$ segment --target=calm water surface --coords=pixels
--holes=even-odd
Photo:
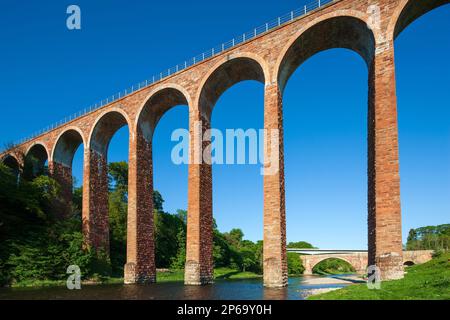
[[[53,299],[67,300],[74,299],[92,300],[105,299],[113,299],[164,300],[176,300],[180,299],[195,300],[254,300],[258,299],[271,300],[300,300],[305,298],[312,289],[331,288],[341,288],[346,286],[341,284],[317,285],[306,285],[304,282],[305,277],[289,278],[289,287],[281,289],[268,289],[263,287],[262,279],[232,280],[217,280],[213,285],[203,286],[185,286],[182,282],[164,283],[159,283],[148,285],[125,285],[121,284],[109,285],[84,285],[81,290],[69,290],[64,287],[40,288],[4,288],[0,289],[0,299],[40,299],[44,300]]]

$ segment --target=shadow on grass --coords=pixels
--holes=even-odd
[[[224,280],[229,279],[233,276],[237,275],[241,273],[240,271],[231,271],[233,272],[229,272],[219,276],[216,276],[216,279],[222,280],[224,279],[226,279]]]

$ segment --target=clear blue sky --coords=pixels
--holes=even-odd
[[[109,0],[108,1],[7,1],[0,11],[0,109],[0,135],[2,143],[16,140],[127,87],[269,20],[303,5],[304,1],[295,0],[275,1],[240,0],[216,1],[129,1]],[[366,122],[367,110],[367,69],[361,58],[351,51],[336,49],[315,55],[296,71],[285,90],[284,103],[287,224],[288,241],[306,240],[319,247],[348,248],[367,248]],[[410,228],[450,222],[450,65],[448,57],[450,50],[450,6],[446,5],[424,16],[408,27],[395,42],[396,53],[403,229],[404,241]],[[262,239],[262,178],[259,174],[259,166],[214,166],[214,215],[222,232],[238,226],[250,240]],[[155,186],[165,197],[165,210],[170,212],[187,207],[187,166],[174,166],[170,159],[172,130],[188,126],[187,108],[180,105],[166,114],[158,127],[154,140]],[[261,128],[263,124],[263,85],[253,82],[245,82],[232,87],[218,101],[213,114],[213,126],[220,129],[233,128]],[[111,161],[127,160],[127,128],[115,134],[108,154]],[[82,11],[82,31],[70,31],[65,28],[66,9],[69,4],[78,4]],[[80,148],[74,162],[74,172],[80,182],[82,178],[82,157]]]

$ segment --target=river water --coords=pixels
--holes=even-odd
[[[303,300],[316,289],[341,288],[346,286],[346,284],[323,284],[313,285],[307,284],[308,277],[304,277],[290,278],[288,287],[280,289],[269,289],[264,287],[261,279],[231,280],[217,280],[213,285],[201,286],[185,286],[182,282],[160,283],[145,285],[125,285],[121,284],[107,285],[83,285],[81,290],[69,290],[64,287],[30,288],[4,288],[0,289],[0,300],[9,299],[44,300],[69,300],[73,299],[80,300],[97,300],[101,299],[114,300],[121,299],[136,300],[177,300],[181,299],[192,300]]]

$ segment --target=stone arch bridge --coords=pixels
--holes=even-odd
[[[82,144],[84,149],[83,208],[83,230],[86,244],[95,249],[109,250],[107,179],[107,153],[110,139],[118,129],[126,125],[129,129],[129,176],[126,283],[153,282],[156,276],[152,194],[153,185],[152,136],[159,121],[169,109],[177,105],[187,105],[189,109],[189,131],[194,134],[195,124],[201,121],[201,132],[211,127],[211,113],[217,100],[227,89],[244,80],[256,80],[264,85],[264,129],[279,131],[277,150],[266,149],[265,156],[269,160],[272,153],[276,151],[279,170],[274,174],[264,176],[264,285],[274,287],[287,285],[285,202],[283,138],[283,91],[291,75],[305,61],[319,52],[334,48],[346,48],[357,52],[366,63],[369,73],[367,81],[369,94],[368,113],[368,261],[380,267],[383,280],[403,277],[397,113],[394,52],[394,39],[413,21],[433,9],[450,2],[449,0],[323,0],[320,7],[277,25],[237,45],[224,49],[208,58],[133,92],[11,148],[1,154],[2,161],[19,173],[26,157],[34,156],[36,171],[48,161],[49,173],[62,184],[66,211],[71,203],[72,173],[72,162],[75,150]],[[206,163],[190,163],[188,172],[188,215],[185,284],[205,284],[213,281],[212,228],[213,224],[212,199],[212,167]],[[195,147],[191,139],[190,155],[193,159],[201,153],[208,143]],[[64,207],[58,211],[64,214]]]
[[[305,269],[304,274],[309,275],[313,274],[314,267],[321,262],[328,259],[340,259],[350,264],[358,274],[364,274],[367,272],[368,262],[368,254],[367,250],[329,250],[307,249],[288,249],[288,252],[300,253],[300,258]],[[403,265],[407,266],[424,263],[432,259],[433,250],[416,250],[414,251],[403,251]]]

